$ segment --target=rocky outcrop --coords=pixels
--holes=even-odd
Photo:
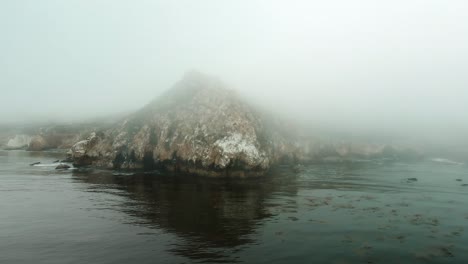
[[[30,137],[30,141],[26,149],[29,151],[41,151],[51,149],[68,149],[73,146],[73,144],[82,138],[84,133],[85,134],[89,135],[89,128],[85,125],[52,125],[50,126],[42,127],[37,130],[34,135]]]
[[[5,148],[8,149],[23,149],[29,146],[31,140],[31,136],[21,134],[17,134],[12,138],[10,138],[6,144]]]
[[[69,149],[78,140],[83,137],[82,134],[89,135],[90,127],[88,124],[63,124],[59,125],[55,124],[34,124],[30,125],[19,125],[16,127],[0,130],[0,147],[1,147],[7,150],[21,149],[25,149],[29,151],[41,151],[51,149]]]
[[[287,133],[283,133],[284,128],[278,127],[274,120],[263,115],[243,100],[232,90],[227,89],[219,80],[195,72],[188,74],[171,89],[136,113],[132,115],[112,129],[93,134],[88,139],[76,143],[71,149],[70,153],[75,166],[92,165],[100,167],[126,169],[149,168],[161,165],[167,169],[211,176],[252,176],[264,174],[271,166],[284,156],[292,153]]]
[[[52,149],[68,149],[73,146],[74,143],[85,137],[84,135],[88,136],[90,132],[94,130],[96,126],[92,126],[89,124],[51,124],[49,125],[43,125],[36,127],[29,127],[25,129],[28,134],[17,134],[14,138],[10,139],[5,148],[8,149],[16,149],[23,148],[29,151],[40,151]]]
[[[235,91],[228,89],[218,79],[195,72],[191,72],[164,94],[154,100],[140,110],[108,129],[93,133],[89,137],[74,144],[69,153],[75,166],[94,166],[103,168],[126,169],[148,169],[163,167],[170,170],[209,176],[237,176],[241,177],[262,175],[274,165],[281,163],[299,163],[379,158],[387,158],[394,159],[406,151],[389,145],[361,143],[331,143],[325,144],[320,140],[312,140],[310,136],[305,136],[294,126],[255,108],[240,97]],[[407,152],[409,156],[416,154]]]
[[[43,136],[39,135],[38,136],[34,136],[31,140],[27,148],[27,150],[32,151],[41,151],[46,149],[49,148],[46,140]]]

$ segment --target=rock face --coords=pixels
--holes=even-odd
[[[99,133],[93,133],[88,139],[76,143],[71,149],[70,153],[75,166],[92,165],[100,167],[125,169],[148,168],[159,166],[172,170],[211,176],[253,176],[263,174],[276,162],[284,156],[291,155],[291,144],[286,133],[271,120],[265,117],[245,102],[233,91],[228,89],[217,79],[194,72],[189,73],[171,89],[113,128]]]

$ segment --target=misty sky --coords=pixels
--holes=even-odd
[[[137,109],[168,88],[188,70],[195,69],[218,76],[230,86],[269,106],[312,120],[355,123],[376,122],[380,124],[437,124],[465,126],[468,122],[468,5],[466,1],[393,0],[389,1],[362,0],[324,1],[222,1],[218,0],[152,1],[81,0],[77,1],[38,1],[6,0],[0,2],[0,85],[1,89],[0,122],[23,121],[35,119],[75,118],[96,116]]]

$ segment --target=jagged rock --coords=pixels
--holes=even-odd
[[[167,169],[211,176],[242,176],[261,175],[284,155],[290,155],[292,146],[280,127],[263,116],[243,100],[232,90],[227,89],[219,80],[192,71],[170,90],[113,128],[98,134],[93,134],[87,139],[76,143],[71,149],[71,155],[75,166],[92,165],[101,167],[125,169],[148,168],[161,165]]]
[[[65,160],[71,160],[75,166],[79,166],[90,165],[99,157],[99,153],[98,153],[93,149],[96,145],[99,139],[94,132],[86,139],[78,142],[73,145],[68,154],[70,156]]]

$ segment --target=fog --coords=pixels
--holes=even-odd
[[[0,2],[0,84],[1,90],[0,123],[29,122],[40,120],[81,120],[136,110],[167,89],[191,69],[218,76],[229,86],[262,105],[317,126],[352,129],[362,131],[421,131],[436,135],[441,131],[463,134],[468,128],[468,15],[468,4],[464,1],[395,0],[391,1],[356,0],[330,1],[207,1],[32,1],[17,0]]]

